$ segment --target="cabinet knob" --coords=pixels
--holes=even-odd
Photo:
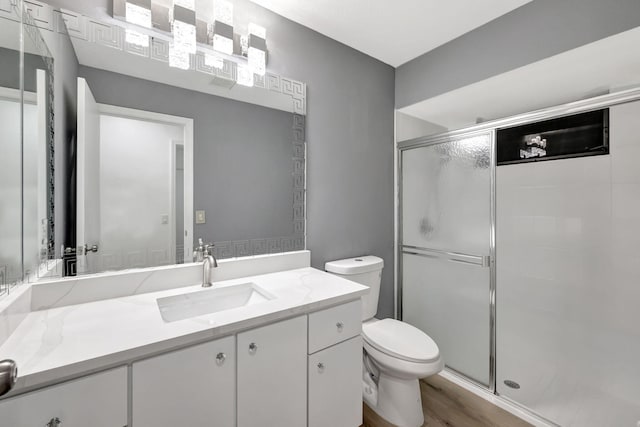
[[[337,322],[336,325],[338,332],[342,332],[344,327],[344,324],[341,322]]]
[[[225,362],[226,358],[226,354],[222,352],[221,352],[217,354],[216,358],[216,362],[218,365],[222,365]]]
[[[249,354],[254,355],[257,351],[258,348],[256,344],[254,343],[250,343],[249,348]]]
[[[321,373],[324,372],[325,367],[324,363],[321,362],[317,364],[318,371]]]
[[[10,359],[0,361],[0,396],[1,396],[7,393],[12,389],[16,382],[17,378],[17,371],[18,371],[16,362]]]

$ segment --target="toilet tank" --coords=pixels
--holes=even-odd
[[[377,311],[381,280],[381,275],[384,264],[381,258],[374,256],[363,256],[354,258],[332,261],[325,264],[326,271],[344,278],[350,280],[357,282],[370,288],[370,292],[362,297],[362,321],[368,320],[374,317]]]

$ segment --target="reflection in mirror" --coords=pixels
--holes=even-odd
[[[20,22],[15,11],[17,20],[12,20],[7,17],[0,17],[0,295],[8,292],[9,286],[20,280],[22,276],[21,203],[21,120],[20,67]]]
[[[179,117],[97,103],[86,80],[78,78],[78,133],[77,182],[78,186],[76,234],[78,241],[84,241],[83,256],[77,256],[77,273],[93,273],[101,271],[184,263],[185,246],[191,249],[192,223],[184,221],[185,217],[191,217],[192,185],[185,185],[184,175],[193,176],[193,120]]]
[[[25,70],[25,88],[30,87],[32,104],[25,98],[24,108],[30,111],[32,150],[25,162],[24,238],[14,237],[25,249],[25,269],[41,278],[193,262],[200,244],[214,244],[210,252],[218,258],[245,256],[305,249],[305,142],[306,86],[302,83],[269,73],[253,75],[252,87],[240,85],[240,80],[246,84],[246,59],[235,53],[211,63],[212,46],[200,42],[186,69],[172,68],[168,55],[170,42],[166,33],[150,34],[148,47],[131,44],[125,33],[131,25],[108,16],[100,20],[42,4],[52,12],[39,14],[38,27],[30,25],[34,66]],[[19,251],[12,247],[5,252],[19,260]],[[51,15],[51,22],[40,22],[40,18]],[[53,59],[43,47],[53,47]]]
[[[49,256],[53,254],[54,247],[53,224],[54,217],[53,196],[53,139],[54,131],[53,116],[54,80],[53,57],[40,31],[29,14],[23,12],[23,46],[24,56],[22,77],[24,93],[22,119],[23,172],[22,176],[23,222],[23,260],[24,278],[34,278],[45,272],[39,270],[41,265],[46,268]]]

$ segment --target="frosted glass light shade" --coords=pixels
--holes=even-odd
[[[224,66],[224,60],[214,55],[209,54],[205,54],[205,65],[208,66],[218,69],[222,69]]]
[[[249,68],[256,74],[263,76],[266,72],[266,28],[250,22],[249,27],[248,44],[247,55]]]
[[[248,66],[242,65],[238,65],[237,72],[237,83],[244,86],[250,87],[254,87],[254,82],[253,73]]]
[[[214,9],[214,21],[218,21],[226,24],[233,27],[233,4],[228,1],[224,0],[215,0],[213,5]]]
[[[174,43],[177,48],[186,52],[191,53],[195,53],[197,45],[196,36],[196,29],[195,25],[188,24],[179,20],[174,20],[172,26],[172,30],[174,38]]]
[[[214,34],[213,39],[213,48],[217,51],[225,54],[232,55],[233,53],[233,40],[227,37],[223,36],[219,34]]]
[[[126,21],[130,23],[148,28],[152,28],[152,20],[151,9],[140,6],[127,1],[125,11],[125,17]]]
[[[266,72],[266,52],[260,49],[252,47],[249,47],[247,56],[248,60],[248,67],[252,72],[261,76],[264,76]]]
[[[181,69],[186,70],[190,69],[190,57],[189,52],[182,50],[179,46],[171,45],[169,49],[169,65],[172,67]]]
[[[266,29],[263,27],[259,25],[253,23],[249,23],[248,30],[249,35],[254,35],[263,39],[266,39]]]
[[[125,33],[125,41],[130,44],[146,48],[149,47],[149,36],[132,30],[127,29]]]

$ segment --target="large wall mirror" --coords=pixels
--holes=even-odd
[[[7,293],[26,276],[37,277],[40,263],[54,247],[53,177],[54,169],[52,154],[54,121],[53,100],[54,82],[53,57],[30,15],[21,13],[21,4],[8,2],[0,11],[0,142],[0,295]]]
[[[2,19],[0,29],[0,153],[0,293],[7,293],[9,284],[14,283],[22,277],[22,244],[21,227],[22,223],[21,202],[22,198],[21,191],[21,89],[20,85],[21,77],[21,32],[20,21],[17,9],[10,9],[6,13],[15,19]]]
[[[303,83],[272,74],[253,75],[251,84],[238,84],[243,58],[223,57],[211,63],[209,46],[203,43],[181,68],[173,66],[166,34],[149,32],[147,46],[130,42],[127,23],[105,16],[101,20],[39,2],[15,6],[12,17],[2,10],[2,54],[15,61],[4,61],[0,93],[0,118],[10,143],[3,141],[1,161],[23,169],[15,172],[2,166],[1,190],[4,194],[1,215],[0,271],[10,283],[24,273],[27,280],[193,262],[197,242],[212,243],[217,258],[239,257],[305,249],[305,154],[306,88]],[[20,19],[25,34],[31,32],[20,50]],[[27,6],[39,9],[20,17],[16,11]],[[27,39],[37,40],[29,48]]]

